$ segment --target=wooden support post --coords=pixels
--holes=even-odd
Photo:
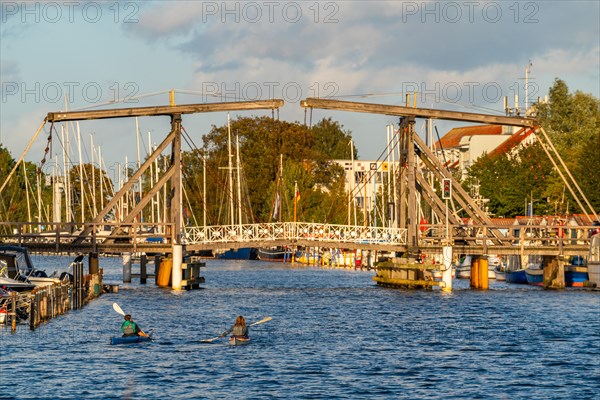
[[[155,255],[154,260],[154,268],[155,280],[155,284],[158,285],[158,279],[160,271],[161,262],[162,256],[160,255]]]
[[[17,294],[13,292],[11,298],[12,307],[11,305],[12,316],[12,320],[11,329],[12,333],[16,333],[17,321],[17,310],[16,306],[17,298]]]
[[[557,258],[548,259],[550,257],[544,257],[543,266],[543,284],[544,288],[557,289],[561,289],[565,287],[564,274],[564,260]]]
[[[470,280],[470,286],[473,288],[479,288],[479,267],[480,267],[479,263],[479,259],[476,257],[472,257],[471,267]]]
[[[146,254],[142,254],[140,257],[140,284],[146,284],[147,276],[147,258]]]
[[[479,258],[479,288],[482,289],[487,290],[489,287],[489,277],[488,264],[488,260],[487,256],[483,256]]]
[[[98,253],[94,252],[90,252],[88,256],[88,266],[89,274],[98,274],[99,270],[98,261]]]
[[[30,304],[29,317],[29,322],[30,330],[35,330],[36,324],[36,310],[37,312],[36,305],[37,294],[36,292],[31,300]]]
[[[123,253],[122,259],[123,271],[123,283],[130,283],[131,281],[131,253]]]

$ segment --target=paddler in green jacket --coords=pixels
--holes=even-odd
[[[237,316],[234,326],[222,334],[221,337],[223,337],[230,333],[231,333],[233,337],[245,339],[249,338],[249,331],[243,316]]]
[[[124,337],[133,336],[138,336],[149,337],[149,335],[143,332],[135,322],[131,318],[131,314],[126,314],[124,317],[125,321],[122,323],[121,328]]]

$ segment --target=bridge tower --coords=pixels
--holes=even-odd
[[[171,120],[171,130],[164,139],[149,156],[146,160],[129,178],[122,187],[96,216],[92,221],[82,221],[84,228],[75,240],[73,244],[79,244],[93,236],[95,226],[102,223],[103,219],[132,188],[144,173],[168,146],[171,146],[171,161],[165,173],[139,201],[133,209],[128,211],[114,228],[105,241],[114,241],[116,236],[124,231],[124,226],[133,223],[143,209],[163,187],[167,186],[170,194],[168,216],[171,229],[169,233],[173,257],[172,284],[173,289],[181,289],[181,268],[182,258],[185,252],[182,241],[181,200],[182,196],[181,177],[181,130],[182,114],[188,114],[223,111],[234,111],[268,109],[274,110],[280,108],[284,103],[281,99],[268,100],[176,105],[172,96],[171,104],[167,106],[159,106],[64,112],[53,112],[49,113],[42,124],[75,121],[135,117],[168,116]]]

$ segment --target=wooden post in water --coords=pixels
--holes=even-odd
[[[36,292],[31,300],[30,305],[29,318],[29,322],[30,330],[35,330],[36,324],[35,325],[36,315],[36,302],[37,294]]]
[[[11,329],[12,333],[16,333],[17,321],[17,310],[16,308],[17,294],[13,292],[11,297],[12,299],[12,305],[11,309],[12,313],[12,320]]]
[[[89,274],[98,274],[99,270],[98,257],[98,253],[94,252],[90,252],[88,256],[88,260]]]
[[[123,253],[122,259],[123,271],[123,283],[130,283],[131,281],[131,253]]]
[[[147,278],[147,258],[146,254],[142,254],[140,257],[140,284],[146,284]]]
[[[442,291],[448,292],[452,291],[452,246],[444,246],[442,250],[443,258],[443,264],[442,281],[444,282],[444,286],[442,287]]]
[[[561,257],[549,259],[549,257],[544,257],[543,264],[544,277],[543,284],[544,288],[557,289],[562,289],[565,287],[564,272],[564,266],[565,262]]]
[[[160,255],[155,255],[154,259],[154,263],[155,273],[154,271],[155,277],[155,284],[158,285],[158,280],[160,269],[161,262],[162,256]]]
[[[483,257],[479,257],[479,289],[482,289],[487,290],[489,287],[489,283],[488,260],[487,256],[481,256]]]
[[[472,257],[471,263],[470,282],[470,287],[475,288],[479,288],[479,259],[476,257]]]

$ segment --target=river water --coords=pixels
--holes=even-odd
[[[58,317],[32,331],[22,324],[14,335],[8,327],[0,327],[0,398],[35,399],[81,398],[112,399],[141,399],[238,398],[261,399],[343,398],[350,399],[493,398],[600,399],[600,293],[577,290],[552,291],[491,281],[491,291],[470,290],[466,280],[455,280],[453,292],[380,289],[372,280],[373,272],[288,266],[257,261],[229,261],[207,260],[206,281],[201,290],[177,292],[135,282],[121,286],[119,293],[104,294],[80,310]],[[152,330],[156,341],[128,346],[109,346],[109,336],[118,335],[122,317],[112,310],[115,301],[146,331]],[[273,320],[251,328],[252,343],[242,346],[228,346],[225,340],[206,345],[199,340],[217,336],[231,325],[240,313],[251,323],[270,315]],[[105,282],[120,283],[122,270],[119,258],[100,258],[100,266],[105,270]],[[50,272],[71,260],[63,257],[34,256],[34,264]]]

